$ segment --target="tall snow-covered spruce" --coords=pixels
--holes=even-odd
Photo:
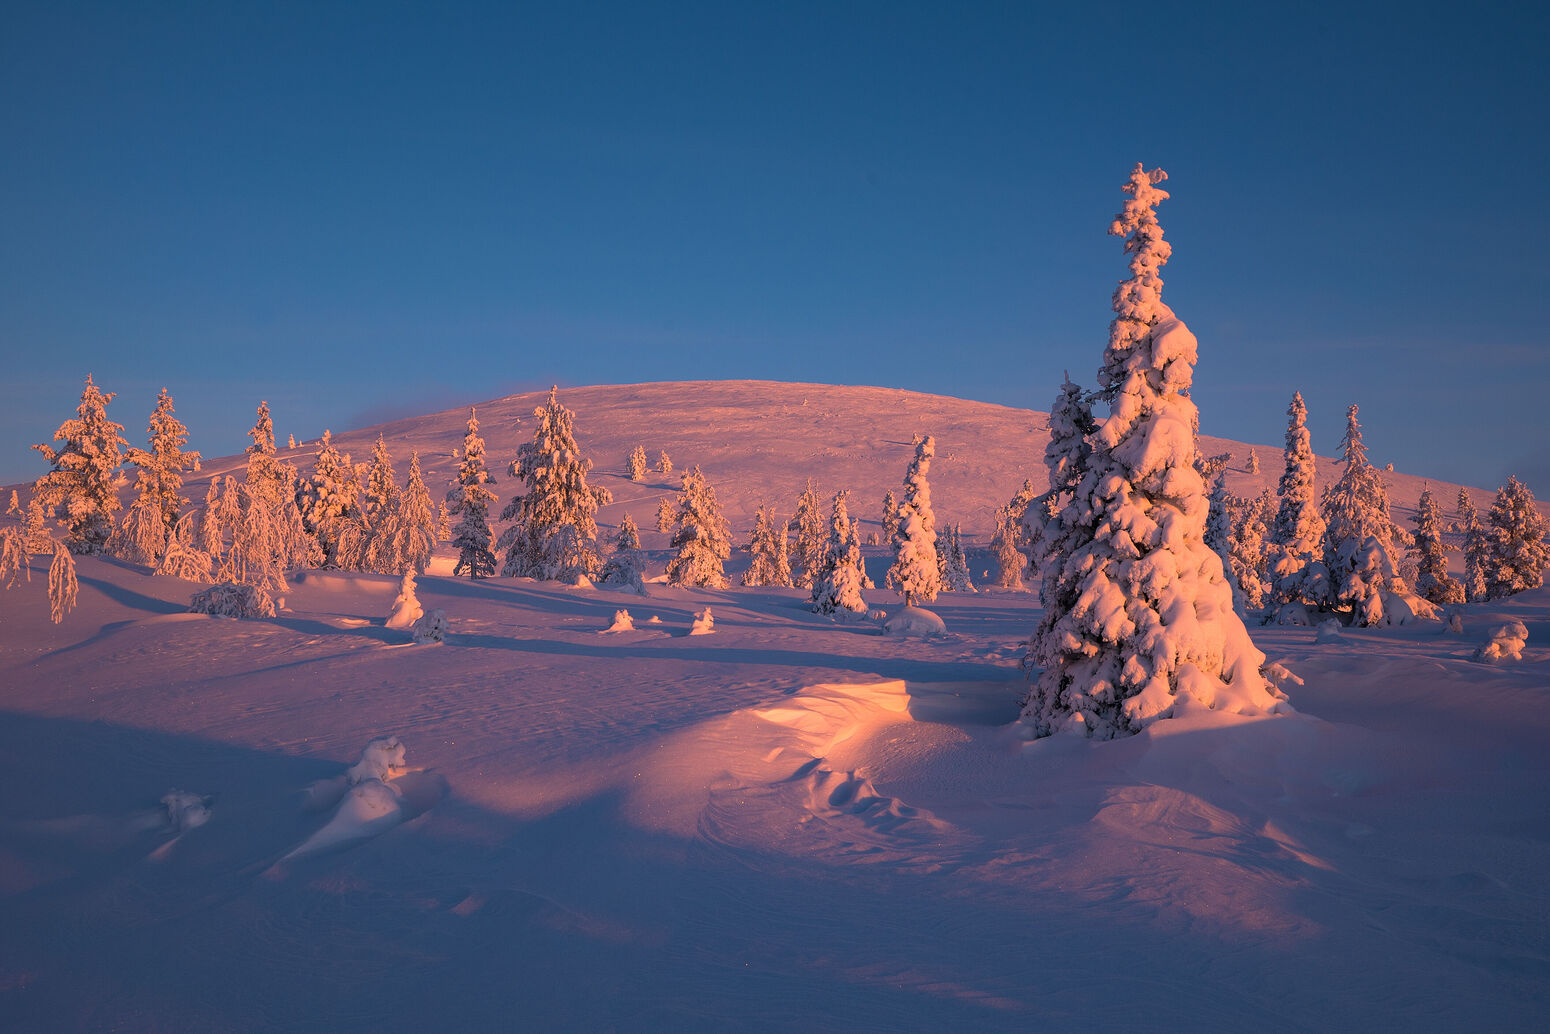
[[[929,472],[935,449],[934,437],[927,435],[916,439],[914,456],[904,478],[905,497],[899,508],[898,528],[891,544],[896,558],[886,575],[885,584],[902,595],[908,607],[919,601],[928,602],[935,600],[942,587],[934,513],[931,502]]]
[[[715,588],[727,588],[724,563],[730,555],[729,529],[712,488],[697,465],[683,473],[678,509],[675,515],[671,547],[675,552],[666,571],[670,584]]]
[[[122,506],[116,493],[125,480],[121,472],[124,445],[123,426],[107,419],[106,408],[116,394],[101,392],[88,374],[75,419],[65,421],[54,434],[54,440],[62,443],[58,449],[43,443],[33,446],[53,468],[34,483],[33,497],[67,526],[66,546],[75,554],[101,554],[112,532],[115,516]]]
[[[1538,510],[1532,492],[1513,475],[1498,491],[1485,523],[1483,573],[1485,584],[1485,599],[1497,599],[1541,586],[1550,556],[1546,541],[1546,522]]]
[[[867,606],[860,591],[867,586],[862,557],[859,534],[848,514],[848,489],[835,494],[832,504],[829,536],[823,562],[815,573],[810,598],[815,612],[832,615],[840,611],[866,614]]]
[[[1448,574],[1446,551],[1441,536],[1441,514],[1429,486],[1425,486],[1421,492],[1414,517],[1415,528],[1411,550],[1417,568],[1416,591],[1431,603],[1445,605],[1465,602],[1465,590],[1463,585]]]
[[[453,576],[468,574],[472,580],[495,575],[496,559],[491,547],[493,537],[488,518],[488,506],[496,500],[495,492],[486,486],[495,482],[486,468],[484,441],[480,435],[475,409],[471,407],[463,444],[459,453],[461,460],[456,484],[446,495],[449,515],[457,520],[452,532],[452,545],[458,551]]]
[[[1272,601],[1284,608],[1323,608],[1329,601],[1329,581],[1323,558],[1324,519],[1319,509],[1317,497],[1315,457],[1306,423],[1307,409],[1300,392],[1295,392],[1287,412],[1289,421],[1285,439],[1285,467],[1278,485],[1279,503],[1270,531],[1267,561]],[[1282,610],[1283,617],[1293,613],[1291,609]]]
[[[537,424],[532,442],[520,446],[517,459],[510,464],[508,473],[526,486],[526,493],[512,498],[501,514],[501,519],[515,521],[501,536],[498,546],[506,555],[502,577],[518,576],[575,583],[596,577],[602,564],[596,546],[596,511],[613,499],[606,488],[590,486],[586,480],[593,463],[581,455],[574,434],[574,413],[557,402],[557,387],[552,389],[545,404],[533,410]]]
[[[1197,410],[1188,395],[1198,346],[1195,337],[1161,300],[1161,268],[1171,255],[1155,216],[1155,206],[1169,196],[1157,186],[1167,175],[1137,165],[1125,186],[1126,204],[1108,232],[1124,237],[1131,275],[1114,291],[1109,343],[1099,375],[1099,397],[1109,405],[1109,419],[1091,434],[1088,468],[1067,510],[1074,525],[1091,534],[1073,553],[1052,550],[1045,562],[1074,593],[1071,610],[1037,632],[1031,654],[1042,667],[1022,714],[1038,736],[1074,729],[1101,740],[1137,733],[1156,721],[1197,707],[1243,714],[1269,714],[1285,709],[1284,699],[1259,672],[1264,660],[1235,610],[1221,558],[1205,544],[1208,495],[1195,465]]]
[[[771,507],[767,504],[758,508],[749,546],[750,563],[741,580],[741,584],[752,587],[788,587],[792,584],[787,543],[783,524],[778,524]]]
[[[139,554],[151,557],[145,562],[152,562],[162,550],[150,548],[153,526],[148,519],[153,508],[161,527],[160,541],[164,544],[172,534],[181,510],[190,501],[181,494],[184,471],[199,471],[202,456],[199,452],[185,449],[188,438],[187,428],[176,417],[171,396],[164,387],[159,394],[148,424],[148,449],[129,449],[128,461],[138,468],[136,506],[144,507],[146,520],[140,523],[140,534],[134,536]]]

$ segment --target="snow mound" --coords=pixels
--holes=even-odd
[[[369,778],[351,787],[326,825],[285,856],[284,860],[294,859],[367,839],[399,824],[403,820],[402,796],[396,787],[375,778]]]
[[[276,616],[275,602],[262,587],[228,582],[224,582],[195,593],[191,596],[189,610],[194,613],[242,618],[267,618]]]
[[[1324,644],[1340,641],[1343,637],[1343,629],[1341,623],[1336,618],[1328,618],[1317,627],[1315,643]]]
[[[620,633],[635,630],[635,626],[632,618],[627,609],[620,609],[615,612],[611,625],[602,631],[598,634]]]
[[[370,779],[385,780],[401,774],[406,770],[406,748],[397,736],[375,738],[366,745],[359,761],[345,772],[348,782],[353,785]]]
[[[1478,648],[1473,656],[1473,660],[1493,664],[1511,660],[1522,660],[1527,638],[1527,628],[1521,621],[1513,620],[1499,627],[1493,632],[1490,640]]]
[[[423,615],[423,610],[416,596],[416,586],[413,569],[406,569],[402,577],[399,589],[390,614],[386,622],[386,627],[393,629],[410,629]]]
[[[905,638],[929,638],[946,635],[947,630],[941,618],[932,611],[910,605],[906,605],[887,617],[883,624],[883,631],[886,636]]]
[[[419,618],[414,624],[411,630],[413,642],[419,644],[443,642],[448,629],[448,620],[443,610],[435,609]]]
[[[1273,662],[1264,666],[1261,672],[1268,682],[1283,692],[1287,686],[1304,686],[1306,681],[1279,662]]]
[[[180,834],[205,824],[211,816],[211,798],[180,790],[173,790],[161,798],[161,803],[167,814],[168,823]]]
[[[1299,603],[1293,602],[1284,604],[1277,609],[1274,618],[1274,624],[1285,626],[1311,626],[1313,622],[1305,606]]]
[[[691,636],[712,634],[714,630],[714,620],[709,607],[696,614],[689,633]]]

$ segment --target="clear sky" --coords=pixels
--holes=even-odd
[[[1206,433],[1279,445],[1291,392],[1305,393],[1317,452],[1335,452],[1348,403],[1358,402],[1373,462],[1489,488],[1514,471],[1550,497],[1549,207],[1537,196],[1550,161],[1550,23],[1540,5],[974,4],[231,4],[6,3],[0,23],[0,482],[34,478],[46,467],[29,449],[73,413],[86,372],[120,396],[109,409],[136,445],[163,383],[206,455],[239,451],[258,399],[270,401],[279,435],[299,438],[539,386],[707,378],[759,378],[887,385],[1047,410],[1064,370],[1092,385],[1124,256],[1106,230],[1135,161],[1170,172],[1160,219],[1175,250],[1163,296],[1201,339],[1195,394]]]

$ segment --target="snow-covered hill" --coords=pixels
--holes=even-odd
[[[962,522],[966,536],[983,544],[993,530],[995,513],[1028,477],[1042,488],[1046,483],[1042,458],[1048,435],[1048,413],[894,389],[760,381],[719,381],[562,388],[559,401],[575,412],[578,442],[597,467],[593,480],[614,492],[615,502],[600,513],[600,524],[613,525],[628,510],[652,546],[651,515],[661,497],[677,492],[679,470],[698,463],[714,487],[736,535],[745,539],[757,507],[767,501],[788,515],[809,476],[825,497],[844,487],[852,490],[851,513],[864,519],[863,534],[880,526],[883,494],[899,488],[917,433],[934,435],[938,446],[931,479],[939,521]],[[457,470],[451,451],[460,445],[468,413],[461,408],[354,430],[334,429],[333,442],[359,462],[368,458],[377,434],[383,434],[403,474],[411,450],[419,450],[428,486],[438,498]],[[1286,423],[1284,412],[1265,414],[1266,446],[1202,436],[1201,448],[1208,456],[1230,451],[1228,489],[1244,496],[1274,487],[1282,469],[1280,439]],[[533,432],[533,411],[546,392],[512,395],[477,405],[491,466],[497,477]],[[676,469],[670,477],[653,474],[643,483],[631,483],[625,471],[626,456],[637,445],[644,446],[653,465],[665,449]],[[1387,477],[1398,517],[1411,512],[1425,479],[1395,472]],[[202,477],[191,480],[190,494],[198,497],[204,478],[242,467],[239,456],[208,460]],[[282,457],[308,470],[317,446],[298,435],[298,449],[282,451]],[[1453,512],[1458,486],[1431,483],[1446,514]],[[1319,458],[1321,485],[1339,477],[1336,462]],[[1488,507],[1492,493],[1471,489],[1476,508]],[[1245,471],[1251,449],[1258,456],[1259,474]],[[280,442],[294,429],[276,427]],[[496,484],[503,501],[512,486]]]

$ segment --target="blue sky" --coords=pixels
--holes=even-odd
[[[1492,488],[1513,471],[1550,496],[1550,337],[1544,324],[1550,208],[1537,199],[1548,161],[1547,16],[1518,3],[1479,12],[1443,5],[1151,5],[1051,11],[1041,4],[295,5],[9,3],[0,26],[0,481],[31,479],[45,467],[29,449],[72,413],[86,372],[120,396],[109,411],[138,445],[158,387],[170,388],[196,447],[213,456],[241,449],[258,399],[270,401],[279,434],[300,437],[544,385],[740,377],[889,385],[1046,410],[1064,371],[1091,385],[1106,338],[1110,292],[1125,270],[1119,242],[1104,235],[1135,161],[1170,171],[1161,220],[1175,251],[1163,296],[1201,339],[1195,394],[1207,434],[1279,444],[1292,391],[1305,393],[1317,452],[1335,451],[1349,402],[1360,403],[1372,460],[1419,474]]]

